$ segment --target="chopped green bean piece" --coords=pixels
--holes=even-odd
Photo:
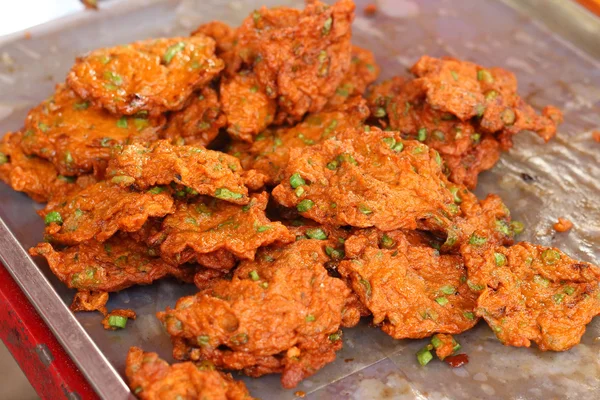
[[[420,365],[423,366],[427,365],[433,358],[433,354],[432,356],[430,349],[431,351],[430,345],[421,349],[416,353],[417,359]]]
[[[311,314],[310,314],[306,316],[305,319],[306,322],[311,322],[315,321],[315,316]]]
[[[256,230],[258,233],[262,233],[267,231],[271,229],[271,227],[269,226],[258,226],[256,229]]]
[[[431,340],[431,343],[435,349],[436,349],[442,346],[443,343],[440,338],[436,335],[434,335]]]
[[[533,279],[534,282],[539,285],[544,287],[548,287],[550,282],[549,281],[549,280],[539,275],[535,275]]]
[[[197,342],[199,346],[204,347],[210,344],[210,337],[207,335],[199,335],[201,336],[197,336]]]
[[[324,23],[322,31],[322,35],[325,36],[329,34],[331,30],[333,21],[332,17],[329,17]]]
[[[474,313],[470,312],[463,312],[464,317],[470,320],[474,320],[475,318],[475,317]]]
[[[384,108],[380,107],[378,107],[375,111],[373,115],[377,118],[382,118],[386,116],[386,112]]]
[[[571,295],[575,292],[575,288],[574,288],[570,286],[566,286],[564,289],[564,291],[567,295]]]
[[[554,264],[559,260],[561,259],[561,256],[559,252],[553,249],[547,249],[543,251],[541,256],[545,264],[549,265],[553,265]]]
[[[359,211],[364,214],[367,215],[372,214],[373,211],[366,206],[362,204],[358,206]]]
[[[163,62],[168,65],[170,63],[177,53],[181,52],[185,47],[185,43],[183,42],[179,42],[177,43],[172,45],[168,47],[163,57]]]
[[[426,140],[427,136],[427,129],[423,127],[418,130],[417,139],[422,142]]]
[[[503,253],[494,253],[494,257],[496,265],[500,267],[505,265],[507,260]]]
[[[130,185],[134,183],[135,182],[135,178],[128,176],[122,175],[124,176],[116,176],[111,179],[111,182],[116,184],[120,184],[123,183],[127,185]]]
[[[109,316],[108,323],[108,325],[115,328],[124,329],[126,326],[128,318],[127,317],[119,316]]]
[[[257,281],[261,278],[256,270],[253,270],[249,272],[249,277],[250,277],[252,281]]]
[[[558,293],[553,295],[553,300],[554,300],[556,304],[558,304],[562,303],[563,300],[565,295],[561,293]]]
[[[1,152],[0,153],[0,165],[2,165],[8,163],[8,156],[5,154]]]
[[[389,236],[385,233],[383,234],[381,241],[381,246],[385,248],[393,248],[395,244],[395,241]]]
[[[475,233],[473,233],[470,238],[469,240],[469,244],[476,246],[481,246],[487,242],[487,238],[479,236]]]
[[[63,220],[61,215],[59,212],[55,211],[51,211],[46,215],[45,219],[45,223],[46,225],[50,225],[51,223],[55,223],[61,225],[63,224]]]
[[[516,116],[514,111],[510,108],[505,108],[500,115],[501,120],[502,120],[505,125],[513,125],[516,119]]]
[[[128,122],[126,118],[127,117],[121,117],[116,123],[117,127],[124,129],[128,128]]]
[[[523,223],[519,221],[512,221],[510,225],[512,230],[515,235],[519,235],[520,234],[524,231],[525,227]]]
[[[301,186],[295,189],[295,194],[297,197],[301,197],[305,192],[305,191],[304,187]]]
[[[456,293],[456,288],[450,285],[444,285],[446,286],[442,286],[439,290],[443,293],[448,295],[452,295]]]
[[[477,72],[477,79],[484,82],[489,83],[493,83],[494,79],[492,74],[489,70],[485,69],[482,69]]]
[[[305,180],[301,177],[299,173],[294,173],[290,178],[290,183],[291,187],[295,189],[296,188],[302,185],[304,185],[306,184]]]
[[[445,297],[439,297],[434,300],[439,304],[439,305],[444,306],[449,302],[447,298]]]
[[[243,195],[239,193],[233,192],[226,188],[218,188],[215,192],[215,197],[223,200],[234,199],[242,199]]]
[[[303,199],[305,200],[300,201],[297,206],[297,210],[302,213],[302,212],[306,212],[310,210],[314,205],[314,203],[312,200],[308,199]]]
[[[326,233],[320,228],[311,228],[306,231],[306,236],[312,239],[322,240],[326,240],[328,237]]]

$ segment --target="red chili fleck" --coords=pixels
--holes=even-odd
[[[468,355],[464,354],[459,354],[457,355],[449,356],[444,359],[444,361],[452,367],[457,368],[467,364],[469,361]]]

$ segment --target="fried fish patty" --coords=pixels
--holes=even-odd
[[[547,106],[540,116],[516,94],[517,84],[514,75],[500,68],[487,69],[472,63],[447,57],[440,59],[424,56],[410,69],[416,77],[410,80],[394,78],[375,87],[370,95],[369,100],[373,115],[394,129],[399,130],[404,136],[417,139],[440,152],[449,171],[450,180],[474,189],[479,173],[494,166],[502,152],[512,148],[512,135],[524,130],[533,130],[547,142],[556,132],[556,127],[562,120],[562,115],[555,107]]]
[[[483,317],[503,344],[519,347],[529,347],[533,341],[540,350],[565,351],[578,344],[585,331],[585,326],[596,316],[600,314],[600,268],[589,263],[574,260],[557,249],[522,242],[510,247],[491,246],[481,249],[475,246],[465,245],[462,250],[468,270],[470,286],[481,292],[477,301],[477,315]]]
[[[156,280],[169,276],[173,276],[183,281],[192,282],[196,271],[194,267],[175,268],[157,256],[157,250],[140,243],[123,234],[114,236],[103,243],[91,240],[63,249],[56,249],[49,243],[40,243],[29,251],[32,256],[41,256],[45,257],[53,273],[68,287],[80,290],[115,292],[134,285],[147,285]]]
[[[317,1],[310,1],[303,11],[282,7],[270,9],[264,7],[252,13],[236,31],[232,49],[232,62],[228,63],[228,72],[232,74],[244,68],[252,69],[260,85],[260,89],[270,98],[277,100],[279,111],[278,121],[298,121],[307,113],[319,112],[333,95],[350,69],[351,61],[351,23],[354,17],[354,3],[350,0],[341,0],[331,6]]]
[[[437,226],[443,230],[449,223],[450,207],[453,203],[451,191],[445,186],[438,153],[415,141],[403,141],[396,132],[368,131],[355,129],[345,131],[319,145],[304,149],[293,149],[281,184],[273,190],[273,196],[283,206],[294,207],[304,216],[320,223],[340,226],[369,227],[374,226],[383,230],[406,229],[429,226]]]
[[[33,156],[27,156],[23,151],[20,145],[24,134],[20,132],[13,133],[9,132],[4,135],[0,141],[0,179],[15,190],[23,192],[38,202],[47,202],[54,198],[60,198],[66,194],[79,190],[95,180],[90,177],[82,177],[78,179],[61,175],[49,161]]]
[[[220,128],[226,125],[227,118],[223,112],[221,103],[215,90],[207,86],[194,94],[186,107],[181,110],[172,113],[168,116],[166,128],[161,133],[161,138],[166,139],[173,143],[197,146],[207,146],[218,136]]]
[[[104,242],[119,230],[126,232],[134,232],[140,229],[149,217],[162,217],[173,212],[173,199],[167,193],[137,192],[103,181],[86,188],[75,194],[67,197],[56,203],[49,204],[40,214],[46,221],[46,238],[50,241],[57,244],[74,245],[94,239],[99,242]]]
[[[52,162],[62,175],[78,175],[96,170],[103,171],[115,148],[119,148],[128,143],[153,141],[158,139],[158,132],[164,123],[164,117],[152,118],[114,116],[104,110],[91,107],[90,101],[84,101],[71,90],[60,84],[52,96],[30,111],[25,122],[24,134],[21,145],[26,154],[39,156]]]
[[[208,267],[229,268],[233,266],[225,254],[229,253],[240,259],[253,259],[257,248],[274,243],[288,243],[295,239],[281,222],[271,222],[265,214],[268,198],[268,193],[253,194],[248,205],[243,206],[205,197],[199,197],[188,202],[184,201],[177,202],[175,212],[164,219],[161,229],[149,241],[160,246],[161,257],[167,262],[176,265],[195,260],[204,265],[209,263]],[[205,259],[211,254],[218,259]]]
[[[329,107],[318,113],[307,115],[303,121],[293,126],[283,126],[270,128],[256,136],[253,143],[234,142],[229,149],[228,153],[239,158],[244,169],[255,169],[265,174],[268,178],[267,184],[278,184],[283,177],[284,170],[288,163],[291,149],[309,147],[335,136],[336,133],[344,130],[362,127],[369,113],[365,100],[360,97],[356,96],[341,105]]]
[[[149,146],[139,145],[129,145],[111,159],[107,172],[107,176],[112,177],[111,181],[124,187],[132,185],[139,189],[147,189],[157,185],[167,185],[171,183],[182,185],[199,194],[212,196],[230,202],[238,204],[247,204],[249,200],[248,190],[240,173],[242,169],[240,163],[235,157],[216,151],[208,150],[202,147],[172,145],[166,141],[162,140],[153,143]]]
[[[282,373],[281,381],[284,388],[293,388],[301,381],[335,359],[335,352],[342,347],[340,328],[351,292],[340,279],[329,277],[323,265],[329,259],[320,240],[300,240],[285,246],[261,249],[254,260],[243,261],[235,272],[231,281],[217,282],[209,289],[192,296],[180,299],[175,308],[158,314],[159,319],[164,323],[175,344],[174,355],[176,359],[205,359],[211,361],[219,368],[241,370],[248,375],[255,377],[270,373]]]
[[[96,106],[101,107],[116,115],[133,115],[143,112],[155,117],[167,111],[175,111],[181,109],[194,91],[203,87],[219,74],[224,67],[224,62],[215,56],[215,43],[213,39],[202,35],[192,37],[183,37],[152,39],[132,43],[128,45],[98,49],[78,58],[67,77],[67,83],[80,97]]]
[[[273,122],[277,107],[276,101],[268,96],[261,87],[256,77],[252,72],[246,71],[242,71],[230,77],[223,77],[220,84],[220,92],[223,104],[223,109],[227,117],[227,122],[228,126],[227,131],[232,138],[248,142],[252,142],[255,136],[264,130],[269,125]]]
[[[414,244],[400,231],[384,233],[371,230],[363,230],[348,239],[345,244],[347,260],[341,262],[339,268],[340,274],[349,280],[353,290],[373,315],[373,322],[381,326],[382,330],[397,339],[429,337],[435,333],[457,334],[472,328],[477,322],[474,312],[477,298],[477,294],[470,289],[466,282],[466,270],[460,256],[452,255],[441,255],[433,248]]]
[[[234,380],[230,375],[215,370],[214,366],[209,363],[201,363],[186,362],[170,365],[155,353],[146,352],[136,347],[131,347],[127,356],[125,371],[132,392],[142,400],[168,400],[172,399],[191,400],[253,400],[243,382]]]

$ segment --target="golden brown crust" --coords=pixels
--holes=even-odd
[[[481,249],[467,245],[463,246],[462,251],[468,271],[470,286],[481,292],[477,302],[477,314],[485,319],[501,342],[507,345],[528,348],[533,341],[541,350],[564,351],[578,344],[585,330],[585,325],[589,323],[593,317],[600,314],[600,268],[591,264],[574,260],[556,249],[522,242],[510,247],[492,247]]]
[[[442,185],[443,177],[439,155],[418,142],[402,140],[396,132],[365,131],[356,129],[339,133],[335,138],[303,150],[293,149],[281,184],[273,190],[273,196],[281,205],[297,208],[304,216],[320,223],[341,226],[368,227],[375,226],[382,230],[409,229],[426,226],[434,226],[443,230],[448,224],[449,206],[453,203],[450,191]],[[303,180],[303,184],[293,187],[291,180],[296,173]]]
[[[194,146],[177,146],[162,140],[153,143],[149,146],[137,145],[126,146],[123,151],[111,159],[107,173],[113,182],[124,187],[132,185],[139,189],[148,189],[156,185],[167,185],[173,183],[185,186],[197,194],[213,196],[232,203],[241,204],[247,204],[249,200],[248,191],[240,174],[242,167],[236,158],[223,153]]]
[[[227,119],[222,110],[221,104],[215,90],[207,86],[194,94],[186,107],[179,111],[174,112],[169,115],[165,130],[161,134],[161,138],[166,139],[175,144],[183,144],[195,146],[207,146],[217,137],[220,128],[226,125]]]
[[[20,146],[22,140],[23,134],[19,132],[16,133],[8,132],[2,138],[0,142],[0,179],[17,191],[24,192],[34,200],[38,202],[46,202],[55,197],[59,197],[69,192],[79,190],[78,185],[73,181],[74,179],[61,176],[53,165],[49,162],[40,158],[27,156],[22,150]]]
[[[441,255],[433,248],[410,244],[408,238],[400,231],[389,232],[385,234],[372,230],[360,231],[346,241],[346,254],[349,259],[341,262],[339,268],[342,275],[348,279],[353,290],[373,315],[373,322],[381,325],[381,329],[396,339],[411,338],[422,338],[438,333],[456,334],[472,328],[477,322],[474,313],[477,296],[466,284],[466,272],[460,256]]]
[[[230,374],[226,374],[215,370],[211,364],[186,362],[170,365],[165,361],[159,358],[157,354],[144,352],[140,348],[132,347],[128,353],[125,372],[132,392],[144,400],[169,400],[173,399],[190,400],[253,400],[243,382],[233,380]]]
[[[217,282],[211,288],[196,295],[180,299],[175,307],[157,315],[165,324],[176,345],[173,353],[176,358],[208,359],[220,368],[242,370],[250,376],[259,376],[268,373],[282,373],[282,385],[287,388],[295,387],[300,380],[311,375],[335,358],[335,352],[341,348],[341,337],[338,331],[342,321],[344,309],[349,299],[350,291],[341,280],[329,277],[323,265],[329,258],[325,253],[323,243],[318,240],[301,240],[287,246],[265,248],[257,254],[255,261],[243,261],[235,272],[232,280]]]
[[[283,177],[284,170],[289,161],[290,149],[308,147],[318,144],[344,130],[362,127],[369,113],[365,100],[358,96],[347,100],[344,104],[333,107],[329,107],[318,113],[307,115],[303,121],[293,126],[283,126],[266,130],[255,137],[253,143],[234,142],[230,148],[229,153],[239,158],[242,165],[245,169],[255,168],[267,175],[269,184],[278,184]]]
[[[152,116],[158,116],[167,111],[174,111],[182,108],[191,94],[211,81],[224,67],[223,62],[214,55],[215,43],[213,39],[202,35],[191,37],[153,39],[132,43],[128,45],[95,50],[77,59],[67,78],[68,85],[82,98],[117,115],[132,115],[142,112],[148,113]]]
[[[259,247],[275,243],[290,243],[294,238],[280,222],[271,222],[265,214],[268,198],[268,193],[253,194],[248,205],[242,206],[204,197],[200,197],[190,202],[177,202],[175,212],[164,219],[161,230],[150,239],[150,243],[160,243],[160,252],[163,259],[173,265],[177,265],[194,260],[210,268],[229,269],[233,267],[235,260],[231,257],[227,257],[227,252],[241,259],[253,259],[256,251]]]
[[[25,122],[24,134],[21,145],[26,154],[39,156],[52,162],[61,174],[68,176],[104,170],[109,159],[115,150],[128,143],[153,141],[158,139],[158,131],[164,124],[164,117],[151,119],[139,117],[126,117],[114,116],[103,110],[92,107],[89,101],[84,101],[71,90],[61,83],[52,96],[30,111]]]
[[[255,135],[261,132],[269,125],[273,122],[276,111],[276,101],[268,96],[261,87],[254,74],[248,71],[242,71],[230,77],[223,77],[220,86],[220,92],[223,104],[223,109],[227,117],[228,126],[227,131],[232,138],[248,142],[252,142]]]
[[[440,152],[450,173],[450,180],[474,189],[479,173],[492,167],[498,160],[501,151],[512,147],[512,135],[524,130],[531,130],[547,141],[555,135],[557,126],[562,120],[562,114],[555,107],[547,106],[540,116],[516,94],[517,84],[514,75],[500,68],[487,69],[472,63],[447,57],[439,59],[423,56],[411,69],[416,78],[407,81],[401,78],[394,78],[375,87],[369,97],[374,117],[387,119],[391,128],[401,131],[403,135],[420,140]]]
[[[318,1],[310,1],[303,11],[283,7],[271,9],[262,8],[246,18],[235,34],[232,62],[228,62],[228,70],[231,75],[241,69],[243,65],[253,70],[260,84],[261,90],[273,99],[277,99],[280,112],[277,120],[299,121],[306,112],[318,112],[323,108],[344,78],[350,68],[351,56],[351,23],[354,17],[354,3],[350,0],[341,0],[330,7]]]
[[[137,242],[125,235],[117,235],[102,243],[92,240],[84,242],[78,245],[60,250],[55,250],[50,243],[40,243],[29,251],[31,255],[45,257],[53,273],[68,287],[83,290],[114,292],[122,290],[133,285],[146,285],[167,276],[174,276],[183,281],[192,282],[196,271],[195,267],[187,267],[175,268],[157,257],[158,250]]]
[[[62,201],[47,205],[47,207],[39,212],[44,218],[50,213],[59,213],[61,222],[49,222],[46,227],[46,238],[54,243],[74,245],[94,239],[101,243],[107,240],[117,231],[132,232],[139,230],[149,217],[161,217],[173,212],[173,199],[166,193],[155,194],[150,192],[140,193],[103,181],[88,187],[73,195],[67,197]]]

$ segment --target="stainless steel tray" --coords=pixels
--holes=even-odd
[[[402,73],[421,55],[452,55],[485,64],[511,68],[519,77],[520,91],[536,107],[551,103],[563,108],[566,120],[557,139],[545,146],[532,134],[519,134],[514,147],[493,170],[483,175],[477,194],[500,193],[516,218],[528,225],[523,239],[556,246],[581,259],[598,263],[600,250],[600,145],[591,140],[591,131],[600,128],[600,21],[568,0],[495,1],[491,0],[378,0],[379,11],[373,19],[361,13],[368,0],[358,0],[354,36],[355,43],[373,49],[383,69],[383,78]],[[558,398],[600,399],[600,317],[591,323],[581,345],[565,353],[543,353],[537,350],[502,347],[484,323],[458,338],[471,359],[469,365],[454,370],[437,361],[421,368],[413,356],[424,341],[396,341],[366,323],[345,332],[344,345],[335,362],[298,386],[310,399],[429,398],[477,399],[482,398]],[[127,347],[137,344],[170,360],[171,343],[154,314],[196,289],[167,280],[151,286],[132,288],[111,296],[108,308],[127,307],[135,309],[139,316],[124,332],[103,331],[98,313],[71,314],[67,308],[73,294],[58,282],[43,262],[29,258],[25,250],[42,239],[43,225],[34,212],[40,206],[0,183],[0,257],[72,357],[102,397],[113,400],[130,397],[122,376]],[[31,30],[31,40],[18,35],[0,39],[0,127],[0,133],[20,128],[28,109],[50,94],[55,83],[62,81],[76,55],[94,48],[165,35],[185,34],[200,23],[215,19],[236,23],[259,5],[301,5],[301,1],[281,0],[220,1],[214,0],[110,1],[100,13],[83,12]],[[255,396],[265,399],[294,398],[294,391],[282,391],[276,375],[255,379],[244,379]],[[576,226],[569,234],[555,234],[550,225],[561,215],[570,218]],[[534,180],[522,179],[526,173]]]

